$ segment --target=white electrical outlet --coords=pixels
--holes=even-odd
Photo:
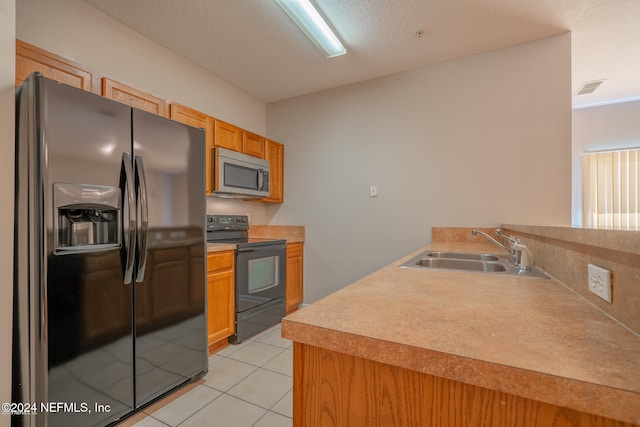
[[[600,267],[588,263],[588,281],[589,290],[603,299],[611,304],[611,288],[610,271]]]

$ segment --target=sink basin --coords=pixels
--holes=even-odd
[[[500,259],[497,255],[484,253],[482,254],[474,253],[452,252],[436,251],[433,251],[425,253],[425,257],[436,258],[452,259],[469,260],[492,261],[497,261]]]
[[[461,271],[510,275],[548,279],[549,277],[543,271],[536,267],[529,270],[521,270],[512,263],[508,254],[500,255],[481,253],[453,252],[443,251],[427,251],[419,254],[401,265],[402,268],[410,268],[430,270],[436,269],[454,271]]]
[[[498,272],[506,271],[506,267],[502,263],[494,262],[488,262],[459,259],[437,258],[432,258],[421,258],[415,262],[415,266],[434,268],[454,269],[459,270],[475,271]],[[499,258],[493,257],[497,260]]]

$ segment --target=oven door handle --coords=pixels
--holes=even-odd
[[[241,248],[237,249],[238,254],[239,253],[249,253],[254,252],[273,251],[286,250],[286,244],[281,244],[270,246],[266,246],[259,248],[247,248],[245,249]]]

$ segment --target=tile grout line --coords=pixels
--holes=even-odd
[[[292,375],[285,374],[263,367],[286,351],[291,351],[291,345],[284,347],[260,341],[258,340],[280,329],[277,326],[245,341],[244,345],[240,346],[234,350],[225,355],[221,355],[217,353],[208,356],[208,359],[215,355],[220,359],[211,364],[208,363],[209,370],[218,363],[225,359],[246,365],[255,369],[237,381],[225,391],[220,390],[206,383],[201,383],[200,385],[217,392],[221,393],[201,408],[192,413],[186,418],[176,425],[178,426],[184,424],[195,415],[203,410],[216,401],[222,396],[226,395],[227,397],[235,399],[260,409],[265,410],[265,412],[254,424],[258,423],[262,419],[270,412],[277,415],[291,420],[293,418],[271,409],[281,402],[294,387],[290,387],[288,391],[279,399],[268,408],[259,405],[226,392],[235,387],[250,376],[261,370],[293,379]],[[230,357],[238,351],[255,343],[268,346],[280,350],[277,354],[265,361],[262,365],[258,365]],[[147,418],[150,417],[164,426],[172,426],[150,414],[145,414]]]

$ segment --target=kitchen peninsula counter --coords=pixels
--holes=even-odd
[[[283,319],[282,336],[294,340],[294,425],[366,425],[581,426],[622,426],[640,423],[640,337],[555,280],[477,273],[399,268],[401,264],[424,250],[436,250],[497,253],[495,246],[482,243],[443,243],[431,244],[323,299]]]

